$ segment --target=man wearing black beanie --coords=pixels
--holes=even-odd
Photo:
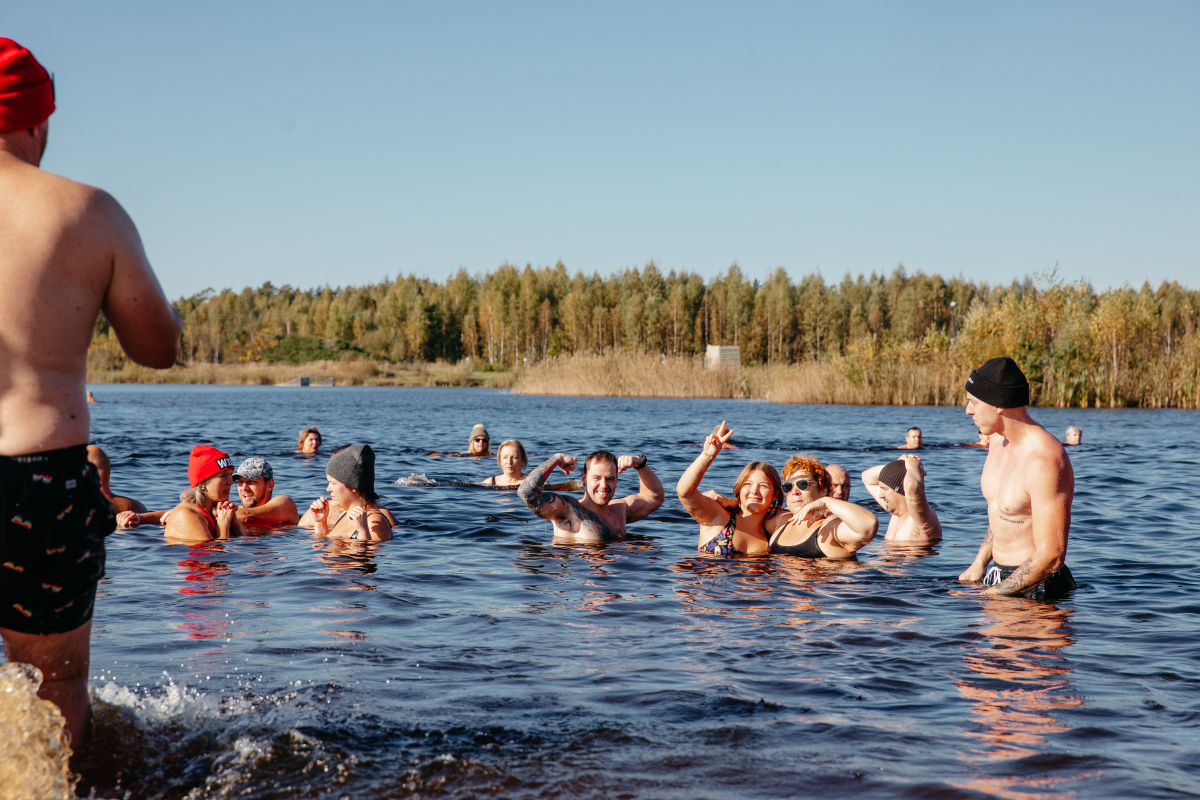
[[[988,503],[989,527],[975,561],[958,579],[970,583],[984,582],[987,594],[1020,595],[1049,599],[1060,597],[1076,587],[1065,561],[1074,489],[1072,466],[1061,443],[1028,415],[1029,383],[1013,358],[992,358],[968,376],[966,409],[981,434],[994,435],[981,476],[981,490]]]

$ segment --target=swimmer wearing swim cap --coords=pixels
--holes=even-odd
[[[987,594],[1028,596],[1046,599],[1060,598],[1075,587],[1075,582],[1065,562],[1074,490],[1073,468],[1062,444],[1029,416],[1027,407],[1030,397],[1028,381],[1019,366],[1009,357],[993,358],[971,373],[965,386],[967,394],[966,414],[971,416],[980,433],[989,435],[991,442],[981,476],[981,490],[988,504],[988,531],[973,564],[959,576],[959,581],[984,584]]]

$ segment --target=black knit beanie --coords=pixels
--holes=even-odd
[[[375,455],[371,447],[365,443],[351,446],[331,456],[326,469],[326,473],[346,486],[363,494],[370,494],[374,492],[375,469]]]
[[[1028,406],[1030,397],[1029,383],[1021,369],[1011,357],[998,357],[989,360],[971,373],[966,382],[966,391],[983,402],[1001,408],[1014,408]]]
[[[880,472],[878,478],[879,483],[893,489],[896,493],[904,494],[904,489],[903,485],[907,470],[906,462],[900,458],[884,466]]]

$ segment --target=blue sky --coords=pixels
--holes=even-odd
[[[27,45],[56,76],[60,108],[52,118],[46,169],[110,190],[133,215],[168,295],[257,284],[347,285],[410,273],[441,279],[461,267],[478,274],[510,261],[605,273],[650,261],[711,276],[735,263],[755,278],[783,265],[794,278],[819,269],[826,279],[896,267],[1001,283],[1052,268],[1100,287],[1165,279],[1200,285],[1200,3],[526,3],[68,3],[43,1],[0,4],[0,32]]]

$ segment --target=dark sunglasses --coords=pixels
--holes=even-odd
[[[783,494],[790,494],[794,486],[802,491],[807,489],[811,483],[809,480],[803,479],[795,482],[787,481],[783,482],[782,484]]]

